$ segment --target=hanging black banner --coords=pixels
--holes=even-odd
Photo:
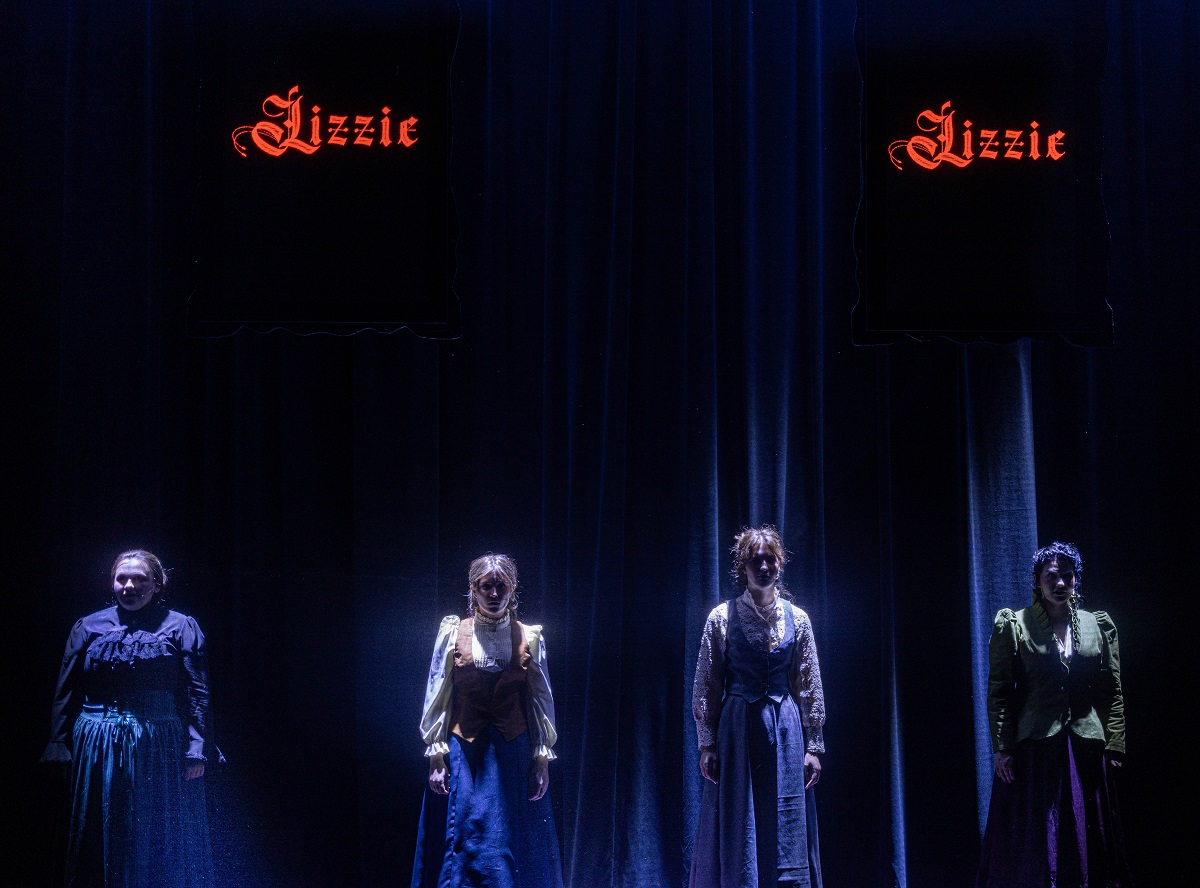
[[[424,335],[454,336],[458,328],[458,306],[452,290],[456,221],[450,183],[451,127],[450,65],[458,26],[457,10],[448,2],[411,2],[395,4],[239,3],[220,0],[197,7],[198,62],[201,75],[198,133],[200,174],[195,215],[196,286],[188,307],[189,333],[216,336],[243,328],[342,333],[407,328]]]
[[[985,2],[862,2],[856,29],[863,78],[862,143],[863,193],[855,233],[860,297],[853,314],[855,341],[861,344],[890,342],[902,335],[970,340],[1062,335],[1080,343],[1101,344],[1112,340],[1112,313],[1106,300],[1107,228],[1101,194],[1102,141],[1100,91],[1106,44],[1104,5],[1091,3]]]

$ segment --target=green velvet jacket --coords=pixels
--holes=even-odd
[[[1125,747],[1125,729],[1116,626],[1106,612],[1078,611],[1079,640],[1070,660],[1062,659],[1047,613],[1040,601],[1016,612],[1006,608],[997,613],[989,646],[990,673],[988,687],[988,706],[993,752],[1011,751],[1023,740],[1048,738],[1069,727],[1078,737],[1103,741],[1107,750],[1123,754]]]

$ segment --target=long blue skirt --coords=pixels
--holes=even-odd
[[[211,888],[213,877],[203,778],[185,781],[183,768],[186,743],[181,723],[173,711],[132,712],[88,705],[76,721],[73,734],[72,801],[65,884],[82,888],[117,886],[124,888]]]
[[[822,888],[814,790],[804,790],[805,739],[798,709],[790,695],[777,705],[768,697],[750,704],[738,696],[729,696],[724,702],[718,729],[718,783],[704,782],[689,884],[690,888],[771,888],[784,883],[802,888]]]
[[[529,801],[532,754],[528,731],[507,742],[493,726],[470,743],[450,735],[448,765],[449,796],[441,796],[426,787],[421,814],[411,887],[416,888],[562,888],[561,862],[549,794],[534,802]]]

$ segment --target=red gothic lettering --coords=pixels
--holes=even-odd
[[[310,142],[317,147],[321,144],[320,133],[320,120],[319,113],[321,109],[318,105],[312,105],[313,116],[311,117]]]
[[[256,123],[235,128],[232,133],[233,148],[245,158],[250,144],[271,157],[278,157],[293,149],[309,156],[324,146],[388,147],[394,144],[409,148],[419,141],[416,131],[418,117],[412,116],[399,122],[397,135],[393,140],[391,107],[381,106],[378,128],[373,115],[353,115],[353,139],[349,138],[347,122],[352,115],[330,114],[326,117],[326,140],[322,141],[322,108],[316,104],[311,105],[307,141],[301,138],[302,125],[300,104],[302,99],[299,86],[295,85],[289,90],[286,98],[276,95],[269,96],[261,105],[266,118]]]
[[[410,147],[415,144],[417,140],[417,136],[410,136],[411,131],[414,129],[418,121],[416,117],[411,117],[400,123],[400,133],[398,139],[398,144],[402,144],[406,147]]]
[[[391,121],[389,116],[391,108],[385,106],[380,110],[383,116],[380,123],[381,131],[379,142],[384,147],[390,146],[392,143],[390,136],[390,127]]]
[[[978,151],[976,155],[973,139],[972,120],[964,120],[961,129],[961,143],[957,150],[954,116],[950,101],[945,101],[938,114],[928,108],[916,116],[916,124],[921,133],[891,143],[888,148],[889,160],[898,169],[903,170],[902,160],[905,155],[918,167],[928,170],[936,169],[944,163],[960,168],[965,167],[977,159],[992,160],[1000,157],[1000,129],[980,128]],[[1013,160],[1049,158],[1056,161],[1065,156],[1065,133],[1061,130],[1046,139],[1043,154],[1038,121],[1034,120],[1029,123],[1028,153],[1025,152],[1024,129],[1003,129],[1003,158]],[[937,133],[935,137],[924,133]]]
[[[331,145],[345,145],[347,142],[345,135],[340,135],[346,131],[345,123],[347,119],[345,115],[330,115],[328,128],[329,132],[328,143]]]
[[[1010,159],[1021,159],[1023,152],[1019,150],[1024,144],[1020,139],[1022,132],[1021,130],[1005,130],[1005,152],[1004,157]]]
[[[232,136],[235,148],[242,156],[246,156],[246,148],[239,139],[247,133],[256,147],[271,156],[279,156],[293,148],[307,154],[317,151],[317,146],[299,139],[300,117],[298,84],[289,90],[287,100],[275,95],[270,96],[263,102],[262,110],[267,117],[274,118],[286,117],[284,128],[267,120],[248,126],[242,126],[235,129]]]
[[[981,137],[985,141],[980,150],[980,158],[995,159],[998,155],[998,150],[992,147],[998,132],[991,129],[981,129],[980,133]]]
[[[1058,131],[1047,138],[1047,144],[1046,155],[1052,159],[1057,160],[1064,156],[1064,151],[1060,149],[1059,144],[1062,139],[1065,138],[1065,133]]]
[[[927,136],[915,135],[906,140],[894,142],[889,146],[889,153],[893,164],[900,170],[901,166],[895,155],[895,150],[903,146],[907,149],[908,156],[916,164],[926,169],[934,169],[944,161],[959,167],[965,167],[971,159],[953,154],[951,150],[954,140],[953,110],[947,113],[951,103],[947,101],[941,107],[942,114],[936,114],[931,110],[922,111],[917,117],[918,128],[926,132],[931,132],[940,129],[936,142]]]

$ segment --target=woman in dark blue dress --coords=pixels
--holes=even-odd
[[[489,554],[473,561],[469,568],[469,617],[447,616],[441,623],[429,672],[421,729],[429,765],[429,779],[422,810],[411,888],[563,888],[559,848],[550,804],[548,767],[556,737],[553,700],[549,683],[542,627],[517,621],[517,566],[509,556]]]
[[[66,871],[67,886],[120,886],[124,888],[208,888],[213,882],[203,780],[208,707],[208,689],[204,637],[194,619],[167,607],[162,597],[167,578],[159,558],[143,549],[122,553],[113,564],[110,577],[116,605],[84,617],[74,625],[67,642],[52,711],[51,739],[41,760],[69,764],[72,799]]]
[[[733,547],[734,575],[744,594],[717,607],[709,615],[702,639],[693,692],[693,708],[700,750],[700,769],[705,781],[691,866],[689,888],[822,888],[814,789],[820,777],[825,713],[819,664],[810,619],[777,584],[787,557],[780,536],[772,526],[740,532]]]

